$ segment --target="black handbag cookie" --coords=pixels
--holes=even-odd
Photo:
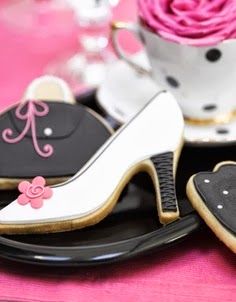
[[[84,106],[64,102],[64,100],[52,99],[55,95],[55,88],[51,88],[51,92],[45,90],[52,78],[43,77],[40,82],[40,90],[37,88],[37,93],[42,92],[41,95],[51,95],[46,97],[47,101],[31,99],[24,100],[14,106],[0,115],[0,189],[7,189],[15,188],[22,179],[30,179],[38,175],[44,176],[49,184],[56,183],[62,181],[76,173],[92,156],[97,150],[111,135],[111,131],[97,114]],[[61,85],[61,80],[54,79],[54,84]],[[69,87],[63,86],[63,91]],[[58,96],[58,89],[56,93]]]
[[[235,253],[236,253],[236,162],[222,162],[217,165],[212,172],[200,172],[190,178],[187,185],[187,194],[189,199],[193,206],[219,239]]]

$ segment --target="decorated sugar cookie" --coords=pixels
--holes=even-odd
[[[175,173],[183,139],[183,128],[184,124],[181,111],[172,95],[166,92],[160,92],[134,117],[122,127],[106,142],[77,174],[66,182],[49,188],[42,177],[35,177],[32,182],[23,182],[18,185],[20,193],[18,198],[0,211],[0,234],[57,232],[77,229],[96,224],[108,215],[116,204],[121,193],[126,185],[136,173],[146,171],[152,179],[156,191],[157,203],[157,210],[160,222],[164,224],[174,221],[179,218],[179,210],[175,190]],[[68,159],[64,158],[65,164]]]
[[[236,253],[236,162],[222,162],[217,165],[212,172],[201,172],[191,177],[187,185],[187,194],[189,199],[193,206],[219,239],[235,253]]]
[[[27,89],[23,99],[18,103],[0,114],[0,189],[12,189],[17,188],[18,183],[24,179],[31,179],[39,175],[44,176],[48,184],[53,184],[64,181],[76,173],[94,154],[98,149],[110,136],[112,131],[102,119],[96,113],[84,106],[76,104],[69,88],[65,82],[58,78],[48,76],[44,76],[33,81]]]

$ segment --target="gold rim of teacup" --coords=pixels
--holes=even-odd
[[[213,118],[205,119],[189,118],[191,117],[184,116],[184,121],[185,119],[186,124],[192,125],[205,126],[215,125],[224,124],[230,123],[232,120],[236,119],[236,109],[232,111],[225,114],[219,115]]]

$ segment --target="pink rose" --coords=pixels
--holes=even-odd
[[[178,43],[199,46],[207,46],[217,44],[222,41],[228,39],[236,38],[236,0],[138,0],[139,14],[142,21],[155,32],[160,36],[164,38]]]
[[[40,176],[38,176],[33,179],[31,183],[27,181],[23,181],[19,183],[18,188],[19,190],[22,194],[19,195],[17,200],[20,205],[25,205],[29,203],[31,204],[31,207],[37,209],[42,207],[43,205],[43,201],[44,199],[48,199],[51,197],[53,193],[51,188],[46,186],[45,187],[46,182],[44,178]]]

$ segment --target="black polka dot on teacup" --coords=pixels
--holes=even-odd
[[[215,131],[219,134],[223,134],[221,135],[225,134],[228,134],[229,132],[229,130],[225,128],[220,128]]]
[[[208,104],[202,107],[204,108],[201,108],[205,111],[213,111],[217,109],[217,106],[214,104]]]
[[[141,32],[139,36],[142,43],[145,44],[146,40],[145,42],[145,38],[143,34]]]
[[[221,58],[222,54],[220,50],[215,48],[213,49],[211,49],[207,51],[206,55],[206,59],[211,62],[215,62],[219,60]]]
[[[181,85],[179,83],[174,77],[170,76],[167,76],[166,79],[167,83],[172,87],[177,88]]]

